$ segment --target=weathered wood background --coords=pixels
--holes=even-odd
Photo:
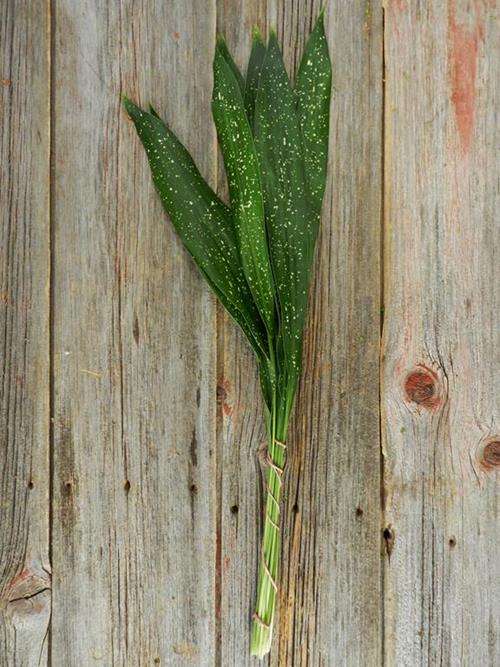
[[[292,73],[321,1],[235,0],[2,0],[0,44],[1,110],[0,137],[0,667],[243,666],[258,664],[248,657],[249,621],[254,598],[262,506],[257,449],[265,435],[253,359],[240,333],[216,304],[160,211],[142,147],[119,105],[122,91],[142,103],[153,101],[193,153],[204,175],[223,192],[225,187],[210,113],[211,63],[217,30],[225,33],[240,65],[248,57],[252,25],[275,26]],[[305,349],[305,373],[296,407],[286,488],[282,581],[278,628],[268,665],[283,667],[434,666],[498,667],[500,661],[500,241],[499,199],[500,5],[494,0],[329,1],[326,22],[334,69],[329,176]]]

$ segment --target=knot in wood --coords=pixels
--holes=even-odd
[[[439,399],[436,374],[430,370],[423,367],[409,373],[405,382],[405,392],[408,400],[416,404],[425,408],[432,409],[438,406],[440,401]]]
[[[500,440],[492,440],[486,444],[483,450],[482,457],[482,464],[484,468],[489,469],[500,468]]]
[[[19,617],[33,616],[45,613],[50,609],[51,578],[49,573],[43,569],[41,572],[34,572],[28,568],[26,568],[12,580],[8,591],[7,600],[8,606],[10,613]]]

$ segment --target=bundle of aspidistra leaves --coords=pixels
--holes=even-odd
[[[268,439],[266,499],[261,561],[251,639],[251,653],[262,658],[270,649],[276,599],[280,542],[280,500],[289,419],[301,371],[302,343],[312,262],[326,180],[331,82],[331,67],[321,14],[307,43],[293,87],[285,69],[275,34],[271,33],[267,47],[256,30],[246,76],[242,76],[232,58],[223,39],[218,39],[214,61],[213,114],[226,169],[231,206],[224,204],[203,179],[188,152],[154,110],[144,111],[125,98],[124,103],[147,153],[155,185],[165,209],[185,246],[214,292],[245,334],[256,355],[265,407]]]

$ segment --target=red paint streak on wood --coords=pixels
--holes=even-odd
[[[402,12],[406,10],[406,5],[404,0],[392,0],[391,4],[393,8],[398,10],[398,11]]]
[[[226,402],[223,402],[222,407],[224,415],[228,417],[231,417],[233,413],[233,406],[232,406]]]
[[[230,417],[233,413],[233,407],[228,400],[229,395],[231,388],[230,381],[226,379],[222,379],[217,386],[217,402],[221,403],[222,409],[224,415]]]
[[[474,121],[477,67],[479,45],[483,35],[482,23],[479,16],[479,12],[476,4],[476,13],[475,22],[472,27],[457,24],[455,0],[450,0],[448,10],[448,27],[451,40],[449,56],[451,71],[451,99],[454,107],[456,122],[462,151],[465,155],[470,149]]]

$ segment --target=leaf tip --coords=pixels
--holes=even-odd
[[[271,26],[269,30],[268,50],[277,52],[281,55],[281,51],[278,40],[277,32],[274,26]]]
[[[140,113],[141,110],[127,97],[124,93],[122,96],[122,103],[127,113],[132,120],[136,119]]]
[[[218,33],[216,37],[216,51],[220,50],[221,51],[227,51],[227,44],[224,36],[222,33]]]
[[[320,11],[313,29],[313,32],[317,30],[321,31],[319,32],[324,32],[324,19],[326,8],[326,2],[322,7]]]
[[[263,45],[263,41],[262,34],[259,27],[258,26],[254,26],[252,32],[252,40],[253,44],[259,44]]]

